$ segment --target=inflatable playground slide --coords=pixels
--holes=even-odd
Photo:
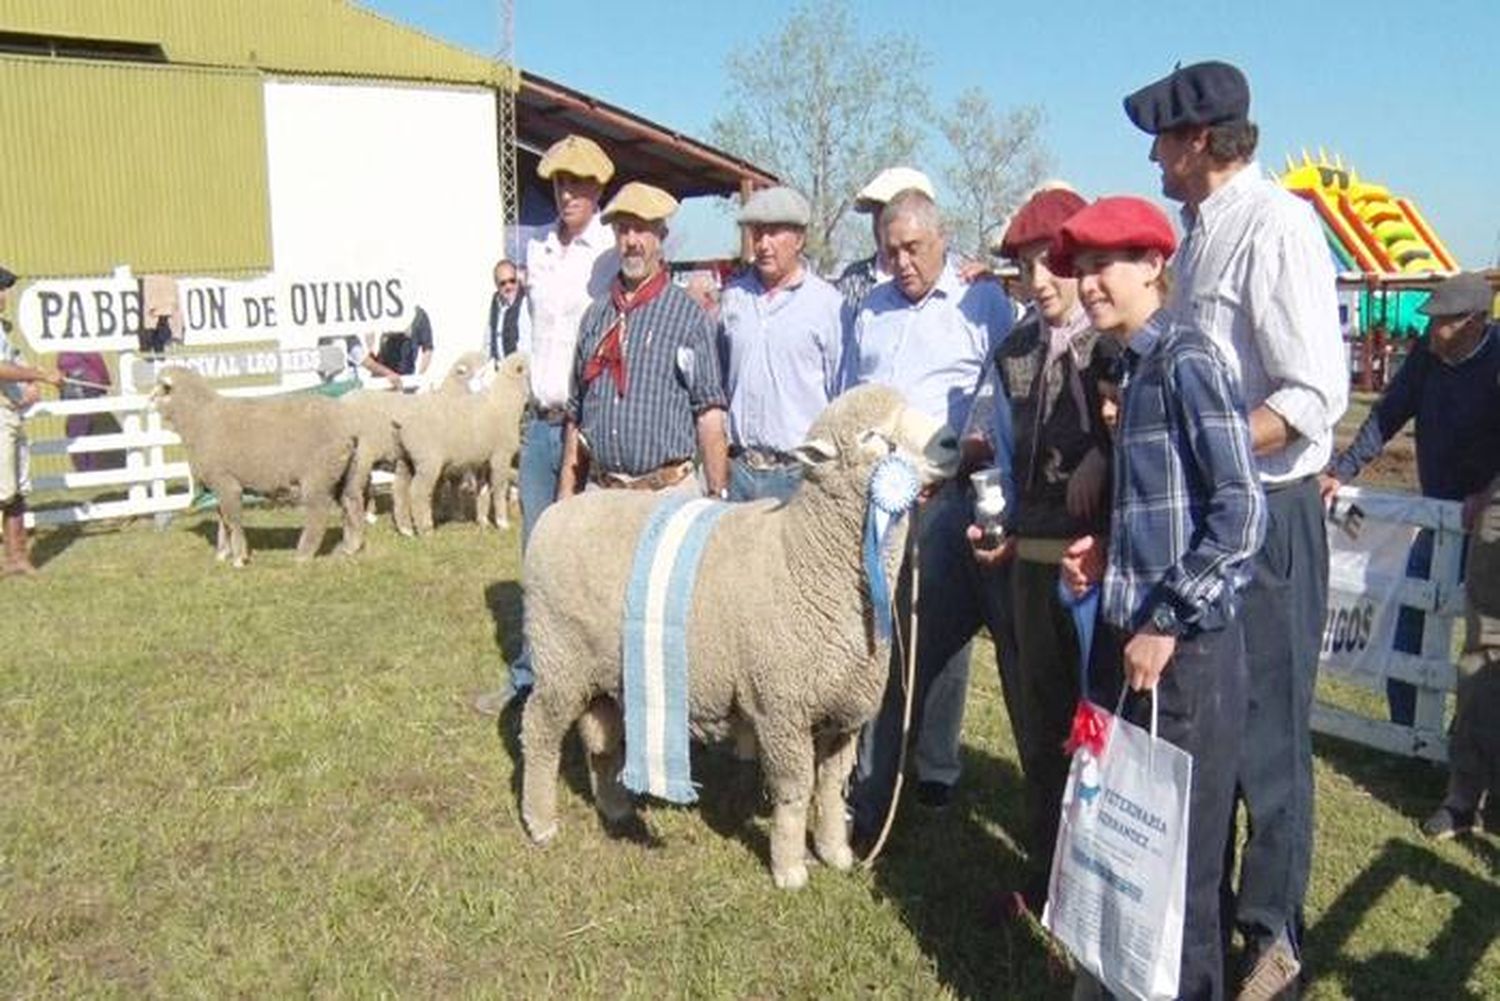
[[[1315,162],[1304,152],[1300,165],[1288,158],[1287,169],[1280,178],[1284,187],[1312,203],[1323,225],[1332,251],[1343,270],[1373,274],[1406,275],[1459,271],[1459,266],[1412,200],[1393,195],[1386,187],[1361,180],[1353,169],[1345,167],[1341,159],[1331,164],[1322,152]]]

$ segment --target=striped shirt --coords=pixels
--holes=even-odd
[[[1249,578],[1249,561],[1264,540],[1265,502],[1251,448],[1243,401],[1227,362],[1212,340],[1195,328],[1175,323],[1161,310],[1131,340],[1125,354],[1127,369],[1116,441],[1109,555],[1103,585],[1102,610],[1107,622],[1132,633],[1148,623],[1156,606],[1166,603],[1179,620],[1200,631],[1221,628],[1235,615],[1238,592]]]
[[[713,325],[701,307],[680,288],[670,283],[659,296],[629,314],[624,349],[629,393],[621,398],[611,374],[601,373],[590,385],[583,382],[584,367],[619,314],[607,294],[593,303],[583,315],[573,369],[568,414],[579,429],[596,471],[637,476],[696,454],[696,416],[703,411],[726,406]]]

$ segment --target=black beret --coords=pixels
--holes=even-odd
[[[1124,99],[1124,109],[1130,120],[1141,130],[1153,135],[1185,127],[1211,125],[1224,122],[1245,120],[1248,115],[1250,97],[1247,79],[1238,68],[1225,62],[1209,61],[1178,68],[1165,77],[1138,90]]]
[[[4,267],[0,265],[0,290],[8,289],[14,285],[17,279],[16,275]]]

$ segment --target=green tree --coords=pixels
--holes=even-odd
[[[955,249],[983,257],[1001,224],[1009,217],[1025,194],[1041,182],[1050,168],[1051,157],[1042,138],[1043,112],[1039,106],[1022,106],[999,112],[984,91],[972,87],[964,91],[937,124],[952,154],[943,176],[952,197],[947,216]]]
[[[717,144],[772,171],[808,198],[812,216],[808,231],[808,254],[824,273],[859,239],[856,227],[845,225],[855,194],[880,168],[908,162],[920,142],[928,99],[919,78],[927,57],[911,39],[899,33],[865,36],[845,0],[813,0],[799,7],[769,35],[732,53],[726,60],[726,112],[712,122],[711,135]]]

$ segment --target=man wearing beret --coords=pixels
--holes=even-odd
[[[730,500],[789,497],[800,480],[800,467],[790,453],[803,441],[812,422],[838,392],[843,341],[841,296],[829,283],[811,272],[802,258],[810,212],[806,199],[790,187],[773,187],[754,192],[742,207],[737,221],[748,230],[755,266],[726,285],[721,299],[719,332],[728,392],[731,451]]]
[[[535,522],[556,497],[562,461],[562,431],[580,319],[592,301],[605,293],[618,267],[612,234],[599,218],[598,209],[603,190],[615,171],[612,162],[597,144],[584,136],[569,135],[550,146],[537,167],[538,176],[552,184],[559,219],[543,238],[528,240],[525,257],[529,286],[525,301],[530,320],[518,336],[518,348],[530,354],[530,398],[519,460],[519,489],[522,514],[521,543],[523,555]],[[527,691],[532,683],[529,650],[523,649],[501,689],[478,696],[474,708],[489,715],[498,714],[514,695]]]
[[[1248,118],[1250,95],[1244,74],[1225,62],[1204,62],[1178,69],[1123,99],[1126,115],[1152,137],[1151,158],[1160,167],[1163,194],[1182,203],[1183,242],[1174,259],[1173,313],[1223,346],[1243,390],[1261,482],[1268,494],[1268,528],[1243,605],[1252,685],[1237,788],[1247,810],[1248,830],[1234,910],[1225,910],[1226,938],[1231,917],[1245,936],[1247,970],[1238,995],[1247,1001],[1295,991],[1301,966],[1303,910],[1312,852],[1313,790],[1310,719],[1327,597],[1326,534],[1317,477],[1330,459],[1334,426],[1347,405],[1348,377],[1339,325],[1333,264],[1320,227],[1309,205],[1280,187],[1253,159],[1259,131]]]
[[[685,485],[693,473],[695,453],[700,460],[705,494],[727,499],[728,451],[724,420],[725,401],[715,334],[706,313],[686,292],[673,283],[662,253],[669,219],[678,204],[666,191],[637,181],[623,186],[602,214],[614,233],[620,268],[606,294],[591,305],[581,321],[564,426],[563,459],[558,491],[560,499],[581,491],[587,483],[603,488],[663,490]]]
[[[25,519],[27,508],[25,499],[30,490],[28,448],[23,425],[23,412],[39,399],[41,384],[60,387],[63,380],[59,372],[39,369],[25,364],[20,353],[10,342],[7,322],[0,334],[0,512],[3,516],[5,555],[0,567],[0,575],[32,576],[38,572],[30,560]],[[16,275],[0,266],[0,313],[4,310],[10,290],[16,282]]]
[[[1014,319],[1010,303],[997,282],[963,283],[947,255],[947,243],[937,205],[921,190],[907,189],[894,194],[880,212],[880,248],[893,278],[876,286],[863,301],[845,348],[843,387],[877,383],[900,389],[912,406],[941,421],[956,433],[965,428],[987,360],[1008,334]],[[970,665],[964,650],[981,624],[992,624],[993,618],[965,537],[972,507],[965,487],[951,482],[922,506],[920,534],[921,565],[914,724],[919,801],[932,807],[945,805],[958,778],[960,733]],[[862,734],[853,805],[856,842],[871,843],[887,814],[900,756],[903,702],[900,655],[893,653],[892,679],[879,715]],[[907,571],[897,590],[898,622],[905,623],[910,600]]]
[[[1096,355],[1118,355],[1116,347],[1093,328],[1079,300],[1077,279],[1055,275],[1047,264],[1047,248],[1063,224],[1087,203],[1071,188],[1053,187],[1038,191],[1022,205],[1008,225],[1000,245],[1001,255],[1019,263],[1019,287],[1029,295],[1033,307],[995,353],[996,406],[1008,406],[1013,441],[1007,516],[1009,540],[1004,547],[983,548],[983,534],[977,525],[967,529],[976,561],[987,568],[1012,560],[1008,573],[996,576],[1011,612],[1015,651],[1009,658],[997,647],[1000,675],[1020,755],[1027,799],[1027,876],[1022,893],[1003,902],[1008,910],[1041,915],[1070,758],[1063,750],[1079,695],[1081,642],[1070,610],[1058,595],[1059,564],[1068,545],[1080,537],[1107,533],[1109,510],[1106,488],[1110,442],[1102,421],[1097,382],[1091,375]]]

